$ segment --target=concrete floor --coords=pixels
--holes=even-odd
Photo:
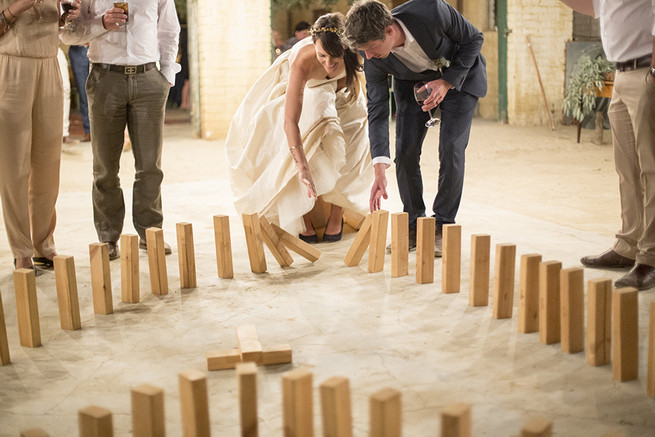
[[[465,193],[458,219],[463,231],[461,293],[441,294],[441,260],[436,260],[434,284],[415,284],[415,255],[410,255],[410,275],[391,279],[389,256],[383,273],[368,274],[365,257],[359,267],[346,268],[342,261],[355,235],[348,232],[339,244],[320,244],[321,258],[312,264],[296,255],[292,267],[281,269],[267,250],[268,273],[250,273],[242,224],[233,209],[223,155],[223,142],[191,139],[189,124],[167,124],[164,163],[165,238],[176,248],[175,222],[193,222],[198,288],[180,290],[177,251],[167,258],[170,293],[162,298],[151,294],[146,253],[140,252],[141,303],[120,303],[120,261],[111,262],[115,314],[93,315],[89,271],[88,244],[96,240],[91,217],[89,144],[80,144],[63,157],[56,240],[59,252],[75,257],[83,329],[69,332],[59,328],[54,273],[48,272],[36,279],[43,347],[32,349],[19,346],[10,254],[4,231],[0,235],[0,289],[6,321],[12,364],[0,368],[0,436],[15,436],[23,429],[40,426],[55,436],[77,436],[77,410],[92,404],[112,410],[115,436],[131,435],[130,388],[145,383],[164,388],[167,435],[181,435],[177,374],[188,369],[206,370],[206,352],[236,347],[235,326],[255,324],[262,344],[289,343],[293,350],[293,364],[259,368],[259,424],[261,436],[281,435],[281,374],[294,368],[313,372],[315,430],[321,430],[318,385],[331,376],[341,375],[350,378],[355,436],[368,435],[368,396],[388,386],[401,391],[404,436],[437,435],[440,425],[440,410],[454,402],[472,403],[473,436],[516,436],[527,419],[538,415],[553,421],[555,436],[598,436],[613,430],[628,436],[655,436],[655,400],[645,396],[649,306],[655,299],[653,290],[639,293],[639,380],[625,383],[613,382],[611,365],[595,368],[586,364],[584,353],[568,355],[558,345],[541,345],[537,334],[517,333],[516,296],[513,319],[493,320],[490,307],[468,307],[470,235],[490,233],[493,243],[516,243],[518,291],[518,258],[525,253],[541,253],[545,260],[561,260],[564,267],[579,266],[578,257],[607,249],[618,226],[618,198],[610,145],[591,145],[592,132],[584,132],[583,144],[575,144],[575,128],[559,126],[554,133],[544,128],[516,128],[475,119],[469,147]],[[237,387],[234,370],[207,372],[213,435],[239,436]],[[214,214],[230,214],[235,278],[223,281],[217,277],[212,222]],[[426,188],[436,186],[436,131],[431,131],[424,152]],[[133,233],[130,214],[133,155],[125,153],[121,173],[128,209],[124,233]],[[390,171],[390,198],[383,206],[391,212],[402,210]],[[586,270],[585,279],[622,276],[620,271]],[[428,206],[434,189],[425,188]]]

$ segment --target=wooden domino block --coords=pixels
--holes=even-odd
[[[39,317],[34,270],[30,269],[16,269],[13,274],[15,293],[15,299],[17,312],[19,336],[21,346],[34,348],[41,345],[41,339]]]
[[[2,301],[0,293],[0,367],[8,364],[11,362],[6,328],[5,319]]]
[[[139,262],[138,243],[138,235],[133,235],[125,234],[120,237],[121,280],[121,298],[123,303],[140,303]]]
[[[74,258],[71,256],[58,255],[53,258],[56,283],[57,297],[61,330],[76,330],[81,328],[81,322],[75,269]]]
[[[377,210],[372,213],[371,226],[371,234],[369,250],[368,265],[368,271],[371,273],[381,272],[384,267],[384,260],[386,249],[386,241],[389,216],[388,211],[382,210]]]
[[[311,437],[314,435],[313,424],[313,405],[312,382],[312,374],[302,370],[293,370],[282,375],[283,409],[283,431],[285,436],[302,436]]]
[[[255,363],[251,362],[237,364],[236,369],[238,384],[241,436],[244,437],[258,437],[258,431],[257,396],[257,367]]]
[[[253,325],[244,325],[236,328],[236,334],[241,355],[241,361],[246,362],[250,361],[260,365],[263,361],[263,349],[261,344],[259,341],[255,326]]]
[[[164,295],[168,293],[168,280],[165,254],[163,230],[155,227],[146,229],[146,237],[147,251],[151,288],[151,292],[156,295]]]
[[[487,306],[489,297],[490,269],[490,235],[471,235],[471,270],[469,294],[469,306]]]
[[[183,372],[178,375],[179,393],[183,434],[184,437],[208,437],[211,435],[210,430],[210,425],[209,406],[207,388],[207,380],[206,376],[203,372],[195,370]]]
[[[93,243],[89,245],[90,266],[94,313],[104,315],[113,313],[113,304],[111,278],[111,274],[109,260],[108,247],[108,243]]]
[[[638,291],[634,288],[623,288],[612,291],[612,366],[614,380],[618,382],[624,382],[637,379],[639,366],[638,309]]]
[[[344,259],[345,265],[351,267],[358,265],[369,246],[371,237],[371,225],[372,221],[370,213],[361,225],[355,238]]]
[[[435,230],[435,221],[434,217],[419,217],[417,220],[417,237],[416,260],[416,282],[420,284],[434,283],[434,252]]]
[[[209,371],[221,370],[230,369],[234,369],[237,364],[241,362],[241,354],[239,349],[232,349],[230,350],[226,350],[214,352],[207,353],[206,357],[207,361],[207,366]]]
[[[518,332],[525,333],[537,332],[539,328],[539,266],[542,260],[542,256],[538,254],[526,254],[521,257],[519,281]]]
[[[269,347],[263,347],[262,360],[262,364],[266,365],[287,364],[292,362],[292,351],[290,345],[286,344],[282,344],[278,345],[274,345]]]
[[[408,255],[409,251],[408,230],[408,213],[404,212],[400,213],[395,213],[391,215],[391,277],[399,277],[408,275]]]
[[[192,224],[190,223],[177,223],[176,228],[178,248],[178,256],[181,288],[193,288],[197,287],[194,244]]]
[[[655,302],[651,302],[650,307],[649,332],[648,337],[648,348],[647,371],[647,395],[651,397],[655,398]]]
[[[350,226],[350,227],[356,231],[360,229],[361,226],[366,218],[366,216],[352,210],[344,208],[343,217],[344,222]]]
[[[536,417],[528,420],[522,428],[521,431],[521,437],[552,437],[552,423],[546,419],[540,417]]]
[[[257,273],[261,273],[266,272],[267,268],[261,233],[259,218],[257,213],[252,214],[242,214],[242,218],[246,239],[247,247],[251,269],[252,272]]]
[[[51,436],[47,432],[40,428],[31,428],[33,429],[24,430],[20,432],[20,437],[47,437]]]
[[[290,234],[274,224],[271,225],[286,248],[298,254],[311,262],[317,261],[321,255],[320,251],[311,245]]]
[[[165,436],[165,421],[164,398],[164,392],[161,388],[146,384],[131,388],[132,429],[132,435],[135,437],[156,437]],[[150,248],[150,242],[148,242],[148,248]]]
[[[401,405],[401,394],[398,390],[387,388],[374,393],[370,397],[370,437],[400,437],[402,432]]]
[[[79,410],[78,414],[79,434],[80,437],[113,437],[113,429],[112,414],[110,410],[97,406],[89,406]]]
[[[223,215],[217,215],[213,217],[214,223],[214,229],[218,277],[222,279],[229,279],[234,277],[230,229],[229,220],[229,216]]]
[[[471,437],[471,405],[467,403],[455,403],[445,408],[441,414],[441,437]]]
[[[589,365],[596,366],[601,366],[610,363],[611,355],[611,302],[612,280],[608,278],[600,278],[588,280],[588,300],[587,323],[587,337],[586,360]]]
[[[461,225],[449,224],[442,226],[442,247],[443,251],[442,264],[442,293],[460,293],[461,261]]]
[[[582,268],[575,267],[561,270],[560,282],[561,286],[560,301],[561,327],[561,350],[570,354],[584,351],[584,272]]]
[[[560,316],[560,280],[561,262],[557,261],[540,262],[539,273],[539,280],[540,284],[539,295],[539,326],[540,342],[544,344],[551,344],[560,342],[561,327]]]
[[[284,245],[271,225],[265,217],[261,216],[259,219],[262,238],[278,263],[282,267],[288,267],[293,263],[293,259]]]
[[[322,415],[323,435],[331,437],[352,437],[352,419],[349,380],[343,377],[335,376],[323,382],[320,386],[320,394]]]
[[[511,318],[513,314],[515,271],[516,245],[512,244],[498,244],[496,247],[495,270],[493,306],[492,313],[493,317],[497,319]]]

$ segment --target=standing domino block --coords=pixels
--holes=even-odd
[[[179,373],[178,378],[182,425],[184,437],[210,437],[210,425],[209,408],[206,376],[203,372],[195,370]]]
[[[539,326],[540,342],[544,344],[551,344],[560,342],[561,327],[560,323],[560,280],[561,262],[557,261],[540,262],[539,277],[540,284],[539,297]]]
[[[525,424],[521,430],[521,437],[552,437],[552,423],[546,419],[540,417],[536,417],[528,420]]]
[[[576,267],[562,270],[560,279],[561,285],[560,307],[561,319],[561,347],[562,351],[570,354],[584,351],[584,272],[582,268]]]
[[[349,382],[347,378],[335,376],[323,382],[320,386],[321,407],[322,411],[323,435],[327,437],[352,437],[352,419],[350,393]]]
[[[192,224],[190,223],[177,223],[176,225],[178,248],[178,254],[181,288],[193,288],[197,287],[195,260],[194,242]]]
[[[164,391],[160,388],[148,384],[144,384],[136,387],[131,390],[132,426],[133,437],[160,437],[165,436],[165,421],[164,398]],[[150,246],[148,241],[148,248]]]
[[[344,259],[345,265],[351,267],[355,266],[359,264],[370,243],[371,235],[371,215],[369,214],[362,223],[356,236]]]
[[[2,300],[0,294],[0,367],[8,364],[11,362],[10,357],[6,327],[3,307]]]
[[[81,322],[74,259],[72,256],[57,255],[53,258],[56,283],[57,297],[61,330],[76,330],[81,328]]]
[[[408,213],[405,212],[401,213],[395,213],[391,215],[391,277],[399,277],[408,275],[408,247],[409,243],[408,238]]]
[[[611,355],[611,303],[612,281],[608,278],[600,278],[588,280],[588,301],[587,324],[587,341],[586,358],[587,364],[594,366],[601,366],[610,363]]]
[[[111,275],[109,262],[108,247],[108,243],[93,243],[89,245],[90,265],[92,288],[94,313],[104,315],[113,313],[112,287],[111,282]]]
[[[19,336],[21,346],[34,348],[41,345],[41,339],[37,297],[36,293],[35,276],[34,270],[30,269],[16,269],[13,273],[18,323]]]
[[[612,293],[612,365],[614,380],[618,382],[624,382],[637,379],[639,366],[638,309],[638,293],[637,289],[628,287],[615,290]]]
[[[254,213],[255,214],[243,214],[242,218],[246,240],[251,270],[254,273],[261,273],[266,272],[267,268],[261,233],[260,224],[258,214]]]
[[[655,302],[651,302],[650,307],[649,332],[648,337],[648,348],[647,371],[647,395],[651,397],[655,398]]]
[[[471,405],[467,403],[455,403],[443,410],[441,414],[441,437],[471,437]]]
[[[241,362],[253,362],[257,364],[262,364],[263,360],[263,351],[261,343],[259,342],[257,333],[254,325],[245,325],[236,327],[236,334],[241,355]]]
[[[312,374],[302,370],[296,370],[282,374],[283,410],[283,432],[285,436],[294,437],[313,437],[314,433],[313,428],[313,407],[312,384]]]
[[[498,244],[496,247],[495,272],[494,288],[493,309],[492,313],[494,318],[499,319],[511,318],[513,313],[515,270],[516,246],[513,244]]]
[[[402,432],[401,403],[401,393],[395,389],[387,388],[374,393],[370,397],[370,437],[400,437]]]
[[[443,246],[442,271],[442,293],[460,293],[461,261],[461,225],[448,224],[442,226]]]
[[[282,267],[289,267],[294,261],[284,245],[271,225],[265,217],[261,216],[259,219],[262,238],[278,263]]]
[[[372,212],[371,231],[371,235],[369,251],[368,266],[368,271],[371,273],[381,272],[384,267],[384,260],[386,248],[386,241],[389,215],[388,211],[382,210]]]
[[[165,254],[163,230],[158,228],[148,228],[146,231],[146,240],[148,261],[150,277],[151,290],[152,294],[159,295],[164,295],[168,293],[168,280]]]
[[[416,282],[420,284],[434,283],[434,252],[435,230],[435,221],[434,217],[419,217],[417,220],[417,237],[416,260]]]
[[[112,414],[110,410],[97,406],[88,406],[78,411],[79,435],[81,437],[113,437],[113,429]]]
[[[469,306],[487,306],[489,297],[490,267],[490,235],[484,235],[480,234],[471,236],[471,274],[469,294]]]
[[[542,256],[538,254],[526,254],[521,257],[519,285],[518,329],[522,333],[530,333],[539,331],[539,266],[542,260]]]
[[[229,216],[223,215],[217,215],[213,217],[214,223],[214,229],[218,277],[222,279],[229,279],[234,277],[230,230],[229,220]]]
[[[236,371],[238,382],[239,404],[241,432],[241,437],[258,437],[258,431],[257,396],[257,365],[252,362],[243,363],[237,364]]]
[[[121,252],[120,256],[121,264],[121,294],[122,302],[127,303],[140,303],[139,265],[138,240],[138,235],[131,235],[125,234],[120,236],[120,246]]]
[[[277,235],[286,248],[298,254],[311,262],[314,262],[319,259],[321,253],[318,249],[283,230],[274,224],[271,224]]]
[[[20,437],[50,437],[50,436],[47,432],[40,428],[31,428],[33,429],[24,430],[20,432]]]

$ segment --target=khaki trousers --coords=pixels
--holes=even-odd
[[[62,82],[57,58],[31,58],[0,55],[0,82],[2,86],[0,102],[0,195],[2,199],[3,216],[8,239],[14,258],[37,256],[50,257],[56,253],[53,237],[56,220],[55,205],[58,194],[61,147],[62,141]]]
[[[622,256],[635,259],[638,263],[655,266],[655,85],[650,77],[648,67],[636,70],[616,73],[613,94],[609,109],[609,115],[613,139],[616,170],[619,176],[622,226],[613,249]]]
[[[134,227],[141,238],[145,240],[145,230],[150,227],[162,227],[163,221],[161,194],[161,185],[163,178],[161,167],[165,105],[170,87],[165,77],[155,68],[143,73],[131,74],[109,71],[94,65],[87,80],[86,89],[88,99],[93,157],[93,171],[94,179],[92,191],[94,222],[100,242],[116,242],[122,232],[125,213],[124,199],[118,174],[124,139],[124,131],[126,124],[130,137],[135,165],[135,178],[133,189],[132,213]]]

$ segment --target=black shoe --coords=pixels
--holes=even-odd
[[[298,238],[305,242],[309,244],[315,244],[319,243],[317,234],[315,234],[307,236],[300,234],[298,234]]]
[[[119,258],[120,256],[120,251],[118,247],[117,242],[105,242],[108,244],[108,248],[109,260],[114,260]]]
[[[646,290],[655,287],[655,267],[649,265],[637,263],[627,274],[615,282],[616,288],[633,287],[639,290]]]
[[[168,255],[172,253],[172,249],[171,247],[168,243],[164,242],[164,251],[165,255]],[[147,244],[146,240],[142,239],[139,239],[139,248],[143,250],[147,250]]]
[[[33,257],[32,259],[35,266],[37,266],[43,269],[52,269],[54,266],[54,261],[46,257]]]
[[[344,222],[342,218],[341,223],[341,228],[338,234],[330,234],[324,233],[323,238],[323,242],[336,242],[341,240],[343,231],[343,224]]]
[[[632,267],[635,263],[634,259],[627,258],[619,254],[612,249],[610,249],[596,256],[587,256],[580,259],[580,261],[584,266],[594,268],[625,268]]]

